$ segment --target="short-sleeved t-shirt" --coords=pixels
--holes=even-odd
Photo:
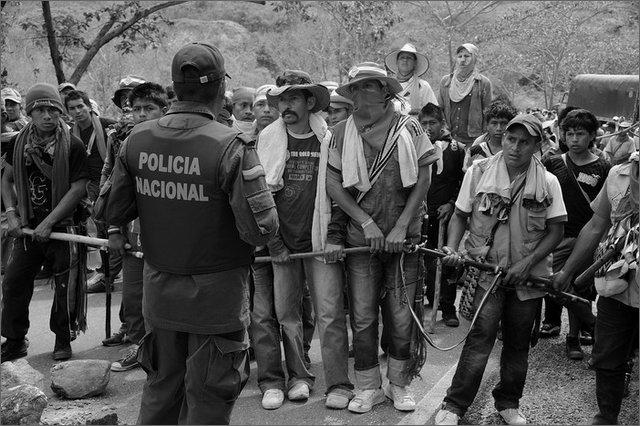
[[[287,152],[287,158],[283,176],[284,187],[275,194],[274,198],[276,203],[280,223],[279,234],[290,252],[308,252],[312,251],[311,233],[320,155],[320,143],[315,133],[297,134],[288,131]]]
[[[582,192],[576,185],[574,179],[571,179],[570,172],[561,156],[555,156],[548,159],[543,162],[548,171],[552,173],[557,177],[562,189],[563,198],[568,214],[568,220],[565,226],[565,237],[577,237],[580,231],[589,220],[592,215],[589,205],[590,201],[594,199],[602,188],[611,167],[607,161],[599,158],[587,164],[579,166],[572,162],[571,158],[566,154],[566,160],[575,172],[576,180],[589,198],[587,202]]]
[[[546,220],[549,221],[556,218],[565,218],[567,214],[565,206],[562,200],[562,191],[559,183],[556,177],[546,170],[545,178],[549,195],[552,200],[551,204],[546,210]],[[473,204],[476,194],[476,188],[471,187],[471,182],[475,167],[480,167],[474,163],[465,174],[458,197],[455,204],[456,208],[465,213],[472,213]]]
[[[27,173],[27,180],[29,187],[29,192],[34,215],[30,226],[35,227],[50,214],[53,209],[52,202],[52,183],[50,179],[45,176],[35,164],[26,167]],[[89,177],[87,157],[84,145],[81,140],[70,134],[69,182],[70,184],[81,179],[85,179]],[[13,165],[13,155],[17,139],[17,135],[9,143],[7,147],[6,161],[9,165]],[[50,155],[43,152],[42,159],[47,164],[52,166],[53,160]]]

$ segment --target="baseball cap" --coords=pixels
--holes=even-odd
[[[225,76],[231,78],[225,71],[224,64],[224,59],[218,48],[206,43],[195,42],[183,46],[174,56],[171,69],[172,81],[175,83],[194,83],[205,84],[211,82],[217,81]],[[187,78],[184,74],[183,68],[187,66],[193,66],[198,72],[198,78]]]
[[[519,114],[510,121],[507,126],[505,130],[509,130],[513,126],[518,124],[524,126],[529,134],[537,138],[541,141],[544,140],[544,136],[541,122],[535,115],[531,114]]]
[[[274,89],[278,87],[272,84],[266,84],[257,88],[255,94],[253,101],[253,107],[258,102],[263,100],[267,100],[267,96],[266,95],[269,90]]]
[[[19,92],[15,89],[10,87],[5,87],[0,91],[0,95],[2,99],[2,101],[3,105],[5,100],[10,100],[19,104],[21,104],[22,101],[22,97]]]

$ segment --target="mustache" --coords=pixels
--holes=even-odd
[[[289,109],[284,110],[281,114],[283,117],[286,114],[291,114],[295,116],[296,117],[298,117],[297,113]]]

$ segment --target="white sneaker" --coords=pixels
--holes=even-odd
[[[506,409],[498,412],[505,422],[510,425],[526,425],[527,423],[526,417],[521,413],[519,409],[515,409],[511,408],[512,409]]]
[[[284,392],[279,389],[267,389],[263,395],[262,401],[262,405],[264,409],[271,410],[276,409],[281,407],[284,401]]]
[[[288,392],[288,400],[293,401],[305,400],[309,398],[310,390],[308,384],[304,382],[297,382]]]
[[[416,407],[415,401],[413,397],[409,392],[406,386],[398,386],[394,384],[390,383],[384,387],[384,392],[386,396],[394,402],[394,406],[397,410],[404,411],[414,411]]]
[[[358,390],[355,397],[351,400],[348,406],[348,410],[352,412],[359,413],[365,413],[370,411],[374,405],[382,404],[386,400],[385,395],[382,389],[378,388],[379,389],[374,389]]]
[[[460,417],[456,414],[443,408],[438,411],[435,417],[434,425],[458,425]]]

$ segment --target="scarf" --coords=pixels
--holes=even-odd
[[[417,182],[418,172],[418,159],[425,153],[416,151],[411,132],[406,128],[409,123],[416,120],[408,116],[399,115],[386,132],[387,136],[383,146],[374,160],[369,170],[367,170],[367,163],[364,153],[363,136],[358,132],[353,116],[348,118],[345,127],[344,143],[341,156],[343,184],[344,188],[355,187],[360,193],[356,201],[359,202],[362,198],[371,188],[392,156],[397,145],[398,159],[403,187],[413,186]]]
[[[32,123],[27,124],[17,136],[13,157],[14,177],[18,206],[20,210],[20,220],[22,226],[28,226],[30,221],[34,216],[29,193],[29,187],[27,171],[27,166],[35,164],[42,173],[52,182],[52,207],[55,207],[69,190],[69,167],[70,135],[68,127],[61,118],[54,134],[50,137],[43,139],[38,136]],[[46,153],[54,159],[51,166],[45,163],[41,157]],[[62,221],[66,224],[66,220],[71,220],[71,216]]]
[[[324,250],[328,228],[331,217],[331,203],[326,188],[326,172],[328,161],[328,149],[331,138],[331,133],[324,118],[318,113],[310,113],[309,118],[310,127],[320,142],[320,157],[311,234],[313,251],[320,251]],[[272,123],[260,132],[256,147],[258,155],[265,171],[265,179],[272,192],[276,192],[284,187],[283,175],[287,157],[287,128],[281,117]],[[320,256],[317,260],[323,260]]]
[[[92,123],[93,130],[89,141],[86,148],[87,156],[91,155],[92,150],[94,142],[97,142],[97,145],[100,156],[103,161],[105,160],[106,156],[107,149],[104,137],[104,134],[101,123],[99,117],[95,113],[91,112],[90,115]],[[75,123],[73,127],[73,135],[81,139],[80,134],[80,129],[78,123]]]
[[[454,102],[460,102],[470,93],[477,78],[480,74],[476,67],[477,57],[477,47],[469,43],[461,45],[472,54],[472,60],[468,65],[461,67],[456,66],[451,81],[449,92],[450,100]]]
[[[411,109],[416,109],[423,105],[423,100],[421,94],[420,87],[419,78],[415,76],[411,76],[408,80],[400,81],[401,85],[403,89],[397,96],[403,97],[408,100],[409,104],[411,105]]]
[[[501,212],[508,214],[512,193],[510,180],[507,168],[503,158],[503,151],[477,163],[482,173],[476,187],[476,196],[479,200],[478,210],[486,214],[492,214],[497,213],[499,217]],[[522,204],[525,208],[534,209],[546,208],[550,205],[552,200],[547,189],[545,174],[546,169],[537,158],[532,157],[526,173],[523,191]]]
[[[232,127],[242,133],[252,134],[255,133],[255,126],[256,128],[255,120],[250,122],[245,121],[241,121],[236,119],[233,122],[233,123]]]

